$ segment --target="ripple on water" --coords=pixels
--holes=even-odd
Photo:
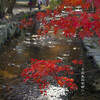
[[[0,72],[0,76],[2,76],[6,78],[15,78],[17,76],[5,70],[1,70]]]

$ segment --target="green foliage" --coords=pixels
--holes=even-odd
[[[28,18],[30,16],[28,14],[24,14],[21,19],[21,20],[24,19]]]
[[[48,8],[51,9],[56,9],[56,7],[60,4],[62,0],[50,0],[50,4]]]

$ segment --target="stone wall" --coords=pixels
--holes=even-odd
[[[7,22],[7,20],[0,20],[0,45],[1,45],[6,42],[6,41],[10,39],[15,35],[19,35],[20,33],[20,31],[18,27],[15,27],[19,24],[18,23],[17,21],[13,22]]]
[[[28,13],[21,12],[15,15],[5,15],[9,17],[10,18],[6,18],[0,19],[0,45],[4,43],[8,40],[9,40],[15,35],[20,35],[21,33],[20,29],[18,27],[19,23],[22,18],[24,18],[25,14],[29,16],[26,17],[34,16],[34,18],[36,13],[37,13],[37,11],[33,11],[35,12],[31,13],[31,16],[29,11]]]
[[[87,51],[87,55],[90,60],[94,60],[92,62],[93,64],[97,64],[94,66],[100,68],[100,49],[99,38],[95,36],[96,37],[87,38],[86,36],[83,41],[86,49]],[[95,63],[93,63],[93,62],[94,62]]]

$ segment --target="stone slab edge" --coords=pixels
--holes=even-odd
[[[100,44],[99,46],[97,39],[98,41],[98,37],[96,37],[86,38],[88,37],[84,38],[83,43],[86,50],[86,53],[88,57],[92,57],[95,64],[96,65],[98,65],[95,67],[100,68]]]

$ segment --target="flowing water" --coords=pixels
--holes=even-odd
[[[53,90],[52,90],[48,92],[49,94],[49,96],[47,97],[43,97],[39,96],[41,95],[37,86],[37,85],[30,82],[28,83],[23,83],[23,81],[20,75],[23,69],[30,66],[30,59],[33,58],[48,60],[48,59],[52,60],[56,59],[60,59],[64,61],[63,63],[66,64],[71,64],[70,62],[75,59],[85,59],[84,54],[80,40],[75,37],[73,38],[66,38],[60,34],[55,37],[52,33],[52,30],[50,35],[46,35],[42,37],[38,35],[34,31],[30,33],[25,31],[19,38],[15,38],[12,40],[11,40],[9,44],[6,44],[0,48],[0,100],[5,100],[6,97],[9,100],[66,100],[68,99],[68,96],[64,98],[60,99],[57,97],[58,99],[56,99],[56,97],[55,95],[55,97],[51,95],[52,98],[50,99],[50,93],[52,93]],[[81,80],[80,81],[81,74],[75,76],[77,81],[76,82],[79,86],[80,88]],[[71,98],[69,97],[72,100],[84,100],[82,99],[81,99],[82,95],[78,96],[77,95],[75,97]],[[61,91],[59,90],[63,91],[60,87],[56,87],[51,86],[54,90]],[[84,60],[84,62],[87,62],[87,66],[92,66],[89,64],[90,62]],[[78,69],[81,71],[82,66]],[[61,95],[65,95],[64,93]],[[92,99],[90,100],[94,100],[96,99]],[[79,99],[78,97],[79,97],[81,98]],[[78,73],[77,70],[76,72]],[[66,91],[68,91],[67,89]],[[71,94],[73,94],[72,92]],[[58,94],[54,94],[56,95]],[[87,100],[89,100],[88,98]]]

